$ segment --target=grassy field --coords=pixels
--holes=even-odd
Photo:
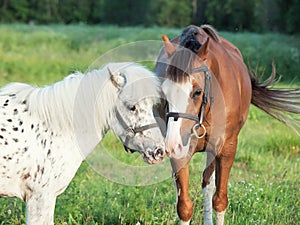
[[[269,117],[254,107],[252,107],[246,124],[240,135],[238,150],[234,166],[231,173],[229,187],[229,205],[226,216],[226,224],[236,224],[240,225],[255,224],[274,224],[279,225],[290,224],[299,224],[300,218],[300,138],[287,128]],[[140,40],[159,40],[161,34],[166,32],[171,38],[180,33],[180,29],[150,28],[146,29],[140,27],[128,28],[120,28],[112,26],[91,26],[79,25],[65,26],[61,25],[41,26],[13,25],[0,25],[0,85],[15,81],[41,85],[47,84],[60,80],[69,73],[78,70],[85,71],[94,60],[109,50],[123,44]],[[84,162],[69,187],[57,200],[55,215],[55,224],[63,225],[130,224],[178,224],[175,205],[175,191],[171,176],[162,182],[146,186],[127,186],[113,182],[98,174],[88,163]],[[266,70],[266,74],[270,71],[272,59],[277,65],[277,72],[282,74],[285,86],[290,84],[297,85],[300,80],[300,38],[275,34],[228,33],[220,32],[228,39],[238,46],[244,55],[246,62],[250,61],[253,68],[257,65],[258,73]],[[191,174],[190,191],[195,207],[192,224],[200,224],[203,215],[201,187],[201,177],[205,155],[199,154],[193,157],[190,167]],[[20,200],[12,198],[2,198],[0,202],[0,225],[8,225],[25,224],[25,206]],[[111,147],[112,153],[125,162],[133,161],[140,165],[142,160],[137,154],[128,155],[110,132],[103,142],[103,146]]]

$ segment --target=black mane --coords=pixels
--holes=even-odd
[[[214,41],[220,42],[219,36],[212,26],[208,25],[202,25],[200,28],[194,25],[190,25],[184,29],[180,37],[179,45],[176,50],[171,59],[170,64],[167,69],[166,76],[173,81],[179,83],[186,82],[189,76],[192,72],[193,67],[193,63],[196,57],[197,53],[201,47],[201,43],[197,40],[196,36],[200,34],[199,28],[204,30]]]
[[[197,53],[201,46],[201,43],[196,39],[196,35],[200,34],[199,33],[199,31],[197,27],[192,25],[184,29],[180,37],[180,46],[182,46],[189,49],[195,53]]]

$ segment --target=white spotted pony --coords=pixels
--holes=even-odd
[[[98,70],[94,70],[85,74],[78,73],[70,75],[63,80],[52,85],[40,88],[21,83],[12,83],[0,89],[0,197],[18,197],[26,202],[26,225],[48,225],[53,224],[54,212],[56,197],[63,192],[71,181],[81,163],[103,137],[108,130],[112,129],[120,138],[126,148],[131,151],[139,151],[147,163],[159,163],[165,156],[164,139],[158,127],[152,111],[153,106],[157,103],[160,92],[158,79],[148,70],[143,67],[133,63],[111,63]]]

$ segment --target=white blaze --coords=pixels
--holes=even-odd
[[[164,82],[162,86],[163,91],[168,101],[169,105],[169,112],[173,112],[186,113],[190,93],[192,90],[192,84],[189,82],[179,84],[167,79]],[[182,118],[179,118],[176,122],[173,117],[170,117],[167,124],[166,142],[166,146],[167,150],[172,157],[177,158],[181,158],[187,155],[189,148],[189,141],[186,146],[183,146],[180,129],[182,124]]]

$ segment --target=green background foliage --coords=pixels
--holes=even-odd
[[[40,24],[61,23],[68,24],[72,23],[103,24],[115,24],[124,26],[133,25],[176,27],[182,27],[192,23],[198,25],[205,23],[213,24],[218,29],[232,31],[248,31],[263,32],[274,31],[288,33],[299,33],[300,13],[300,1],[296,0],[211,0],[138,0],[86,0],[84,1],[72,0],[0,0],[0,22],[5,23],[16,22],[35,23]]]
[[[85,70],[90,63],[103,53],[115,47],[132,41],[145,40],[160,40],[163,33],[167,34],[171,38],[179,35],[182,29],[175,29],[132,27],[102,26],[92,25],[88,26],[84,25],[55,25],[47,26],[43,25],[37,26],[32,24],[30,25],[0,25],[0,75],[0,83],[11,82],[15,80],[17,75],[19,81],[28,80],[40,84],[56,80],[58,76],[63,76],[76,70]],[[245,63],[255,70],[257,70],[259,76],[264,75],[264,79],[271,74],[271,65],[273,61],[276,66],[278,74],[282,76],[282,81],[289,84],[300,80],[300,38],[296,36],[269,33],[265,34],[249,33],[250,32],[237,33],[221,32],[221,35],[233,42],[241,51],[244,57]]]
[[[229,183],[229,205],[226,216],[226,224],[244,225],[257,224],[264,225],[271,224],[282,225],[286,224],[295,225],[300,222],[300,193],[299,184],[300,162],[300,139],[289,129],[252,106],[247,122],[240,135],[238,148]],[[3,85],[13,81],[29,83],[35,85],[46,85],[62,79],[68,74],[77,70],[84,72],[92,62],[108,50],[126,43],[141,40],[159,40],[162,32],[173,38],[180,33],[180,29],[106,26],[86,25],[64,25],[38,26],[32,25],[0,25],[0,84]],[[151,225],[162,224],[179,224],[176,214],[175,201],[175,190],[171,176],[163,182],[143,187],[130,187],[115,183],[97,174],[85,161],[66,191],[58,197],[55,213],[55,224],[62,225],[139,224]],[[220,32],[220,34],[238,46],[244,56],[246,62],[257,68],[259,75],[264,69],[267,76],[270,70],[272,61],[276,63],[278,73],[282,75],[285,82],[279,85],[286,86],[299,84],[299,37],[271,33],[265,34]],[[201,178],[205,162],[205,154],[198,154],[193,157],[190,167],[191,174],[190,189],[190,194],[195,206],[192,224],[200,224],[203,218],[201,186]],[[25,204],[15,198],[1,198],[0,203],[0,225],[14,225],[25,224]],[[105,138],[102,143],[116,155],[125,162],[142,160],[138,154],[127,154],[113,134],[109,133]]]

